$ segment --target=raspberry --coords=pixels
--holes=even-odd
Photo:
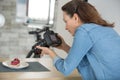
[[[17,58],[15,58],[12,62],[11,60],[11,65],[16,65],[20,63],[20,60]]]

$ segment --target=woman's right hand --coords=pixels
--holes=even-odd
[[[68,52],[70,48],[68,44],[64,41],[63,37],[59,35],[57,35],[61,40],[62,41],[61,45],[56,47],[56,48],[61,49],[67,52]]]

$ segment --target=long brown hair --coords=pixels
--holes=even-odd
[[[70,15],[70,17],[73,17],[74,13],[78,14],[79,18],[85,23],[93,23],[105,26],[106,27],[114,27],[114,23],[109,23],[103,19],[102,18],[98,12],[95,8],[95,7],[90,4],[87,2],[86,2],[79,0],[73,0],[69,2],[62,6],[62,10],[66,12],[67,12],[68,15]]]

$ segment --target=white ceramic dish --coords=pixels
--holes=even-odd
[[[7,60],[9,61],[5,61],[1,63],[6,67],[13,69],[20,69],[28,67],[30,65],[26,62],[20,62],[20,65],[18,66],[11,65],[11,60]]]

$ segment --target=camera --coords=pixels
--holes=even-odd
[[[37,38],[36,42],[37,40],[37,43],[32,46],[32,50],[30,51],[26,57],[27,58],[29,58],[32,54],[33,52],[34,54],[34,58],[36,58],[40,57],[41,50],[36,48],[36,46],[51,47],[49,46],[56,47],[60,45],[61,45],[62,41],[61,40],[57,35],[58,34],[53,31],[48,29],[50,28],[48,27],[43,28],[45,29],[33,31],[29,32],[29,34],[35,34]],[[38,33],[41,33],[44,32],[43,37],[43,39],[42,39],[40,34]]]

